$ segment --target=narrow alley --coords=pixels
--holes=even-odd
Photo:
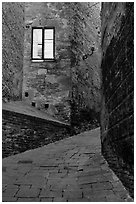
[[[2,2],[2,202],[9,202],[130,202],[134,202],[134,2],[44,2],[29,2]]]
[[[98,127],[97,129],[79,134],[79,135],[68,138],[34,150],[27,151],[23,153],[3,159],[3,201],[7,201],[11,202],[15,201],[20,202],[53,202],[102,202],[125,202],[133,201],[119,180],[111,170],[101,154],[100,139],[100,130]]]

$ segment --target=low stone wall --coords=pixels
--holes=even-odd
[[[58,123],[57,122],[49,121],[39,118],[10,111],[4,110],[2,112],[2,156],[3,158],[12,155],[16,154],[32,149],[37,148],[41,146],[46,145],[52,142],[68,137],[72,135],[72,132],[69,126]]]
[[[124,185],[129,191],[131,196],[135,195],[134,194],[134,154],[134,107],[133,103],[134,95],[134,32],[134,2],[119,2],[117,3],[113,2],[107,3],[107,2],[102,4],[102,64],[101,66],[102,70],[103,90],[103,102],[101,114],[101,128],[102,152],[108,162],[110,166],[115,172],[121,180]]]

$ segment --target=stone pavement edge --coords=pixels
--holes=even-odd
[[[101,154],[100,133],[100,129],[98,128],[68,138],[42,147],[2,159],[2,201],[5,202],[133,202],[133,199],[129,195],[127,191],[123,186],[118,177],[114,174]]]

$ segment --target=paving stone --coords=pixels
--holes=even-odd
[[[7,184],[7,189],[19,189],[19,187],[20,186],[16,185],[9,184],[8,186]]]
[[[17,202],[40,202],[40,199],[38,198],[18,198]]]
[[[78,165],[77,161],[69,161],[71,162],[67,161],[67,164],[71,167],[75,167],[76,170],[78,166]]]
[[[21,178],[17,180],[14,182],[14,184],[19,185],[32,185],[32,182],[29,180],[27,180],[24,178],[25,179]]]
[[[2,172],[6,172],[7,167],[6,166],[2,166]]]
[[[59,168],[56,168],[48,170],[49,173],[58,173],[59,172]]]
[[[7,186],[7,184],[2,184],[2,188],[8,187]]]
[[[98,196],[94,196],[88,200],[90,200],[90,202],[107,202],[106,195],[105,197],[103,196],[96,195]]]
[[[81,177],[83,177],[88,176],[86,177],[93,176],[98,176],[99,175],[104,177],[106,176],[103,176],[103,173],[105,172],[103,172],[99,170],[97,171],[91,171],[85,172],[83,171],[79,173],[78,174],[79,179]],[[106,179],[107,179],[107,178],[106,177]]]
[[[10,176],[14,177],[19,178],[19,177],[24,175],[24,173],[20,172],[19,172],[16,170],[12,170],[8,168],[7,167],[7,171],[6,171],[5,175],[9,175],[10,173]]]
[[[19,159],[18,164],[32,164],[33,162],[33,160],[29,159],[24,159],[26,160],[23,159],[21,160],[20,161]]]
[[[11,189],[13,188],[7,188],[2,194],[3,197],[14,197],[15,195],[18,191],[18,189],[16,188]]]
[[[78,177],[78,183],[81,184],[85,184],[94,183],[108,181],[107,178],[106,178],[101,175],[95,175],[93,176],[88,176]]]
[[[54,163],[56,162],[54,161],[50,163],[45,163],[40,165],[40,167],[45,167],[46,169],[46,167],[50,169],[51,168],[55,169],[53,168],[58,167],[58,165]]]
[[[47,190],[49,189],[45,190],[47,189],[42,189],[42,191],[40,193],[39,197],[42,198],[49,198],[58,197],[62,197],[62,191],[60,190]]]
[[[68,198],[67,201],[70,202],[89,202],[90,200],[86,198]]]
[[[39,163],[39,169],[46,172],[56,169],[55,167],[51,167],[50,165],[50,167],[48,166],[40,165]]]
[[[53,185],[57,183],[60,183],[61,182],[61,178],[48,178],[47,183],[49,185]]]
[[[29,177],[27,176],[31,177],[38,176],[36,177],[41,177],[41,178],[49,171],[39,170],[32,170],[34,171],[31,170],[30,172],[25,175],[25,177]]]
[[[75,171],[77,170],[78,166],[74,166],[76,165],[72,166],[69,164],[67,165],[65,165],[64,168],[65,170],[70,171],[72,170]]]
[[[2,177],[2,184],[14,184],[16,182],[17,176],[18,175],[14,176],[10,175],[11,174],[7,175],[6,176],[3,172]]]
[[[20,165],[18,165],[18,172],[21,173],[25,174],[29,172],[31,172],[29,171],[33,168],[32,167],[31,165],[27,165],[23,164],[25,165],[22,164]]]
[[[66,185],[66,186],[65,190],[72,191],[76,190],[74,191],[79,190],[80,190],[79,186],[76,184],[70,184]]]
[[[2,192],[4,192],[6,190],[7,186],[7,184],[2,184]]]
[[[41,187],[45,185],[47,181],[47,179],[41,176],[37,175],[28,175],[26,176],[21,178],[16,181],[16,184],[23,184],[34,185],[38,187]]]
[[[55,184],[49,185],[49,189],[52,190],[58,190],[63,191],[61,190],[66,189],[67,184],[65,183],[53,183]]]
[[[112,191],[114,190],[105,190],[101,189],[99,190],[93,190],[93,196],[98,196],[96,195],[103,196],[108,196],[106,195],[112,196],[116,194]]]
[[[61,181],[61,185],[72,185],[70,184],[74,185],[77,185],[77,181],[76,178],[70,177],[65,177],[67,178],[63,178]]]
[[[61,178],[61,174],[57,173],[50,173],[49,171],[49,174],[47,178],[48,179],[54,179]]]
[[[89,199],[91,198],[93,194],[93,190],[91,188],[89,189],[85,188],[87,189],[83,190],[83,197]]]
[[[17,200],[17,198],[15,197],[2,197],[2,202],[16,202]]]
[[[53,198],[42,198],[41,197],[40,202],[52,202],[53,200]],[[56,200],[56,202],[57,202],[57,201]]]
[[[87,184],[89,183],[85,184],[79,184],[80,189],[85,189],[92,188],[92,184]]]
[[[80,159],[80,155],[79,154],[75,154],[72,158],[72,160],[76,162],[77,163],[78,163]]]
[[[108,190],[109,188],[109,190],[113,188],[110,182],[103,182],[101,183],[97,182],[99,183],[94,183],[92,184],[92,188],[95,192],[95,190],[99,190],[103,189],[104,190]]]
[[[19,189],[30,189],[32,185],[25,184],[21,184],[20,186],[19,184]]]
[[[69,151],[68,152],[66,156],[66,158],[70,158],[75,155],[78,151],[79,150],[74,149]]]
[[[125,200],[123,200],[117,196],[115,195],[106,195],[107,202],[123,202]]]
[[[78,177],[77,171],[69,170],[71,171],[68,171],[67,177],[70,179],[71,178],[78,180],[77,175]]]
[[[50,173],[48,178],[50,179],[51,178],[56,178],[54,179],[58,178],[62,178],[66,176],[67,175],[67,171],[63,172],[55,173]]]
[[[16,197],[21,198],[37,198],[40,192],[40,189],[36,188],[29,188],[31,189],[27,188],[21,188],[18,192],[16,196]]]
[[[89,159],[89,157],[85,156],[87,157],[81,158],[79,159],[78,164],[79,166],[83,166],[86,165],[86,164]]]
[[[63,193],[63,197],[66,198],[82,198],[82,194],[83,194],[82,190],[68,190],[66,189]]]
[[[2,193],[5,192],[6,188],[2,188]]]
[[[68,174],[67,173],[69,172],[65,169],[59,169],[58,173]]]
[[[92,172],[99,171],[100,173],[101,169],[100,167],[87,166],[84,166],[83,171],[84,172]]]
[[[67,199],[62,197],[55,197],[53,200],[53,202],[67,202]]]

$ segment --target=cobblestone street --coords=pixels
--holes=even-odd
[[[129,196],[128,192],[124,188],[119,180],[111,170],[100,152],[100,131],[98,127],[97,129],[83,133],[48,145],[43,147],[32,150],[3,159],[3,191],[2,200],[12,202],[12,201],[23,202],[53,202],[98,202],[115,202],[134,201]]]

